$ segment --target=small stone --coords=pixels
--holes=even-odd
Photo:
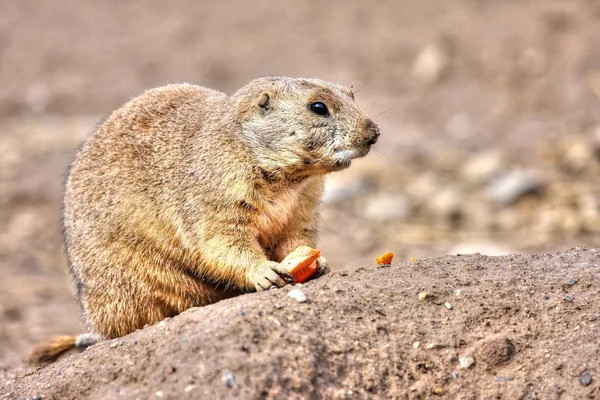
[[[449,60],[447,55],[439,45],[435,44],[428,44],[417,56],[412,66],[411,73],[414,78],[426,84],[431,84],[436,82],[440,79],[447,69],[449,64]]]
[[[426,292],[420,292],[418,295],[418,299],[422,301],[428,298],[429,294]]]
[[[474,366],[475,361],[474,357],[470,355],[465,355],[467,356],[459,357],[459,364],[461,368],[465,369],[470,368],[473,364]]]
[[[274,308],[277,309],[282,309],[283,307],[281,304],[277,303],[275,303]]]
[[[517,250],[500,243],[497,243],[489,241],[475,241],[469,242],[458,243],[448,250],[447,254],[472,254],[477,253],[490,256],[499,256],[517,253]]]
[[[497,376],[494,378],[494,382],[498,382],[498,383],[511,381],[514,380],[514,377],[502,376]]]
[[[574,298],[573,296],[569,295],[568,295],[563,299],[568,302],[573,302]]]
[[[380,307],[376,307],[375,306],[374,311],[377,313],[383,316],[386,316],[386,314],[384,310]]]
[[[36,396],[28,397],[27,396],[26,400],[42,400],[43,398],[43,396],[39,395],[34,395]]]
[[[446,346],[445,344],[439,343],[431,343],[426,346],[427,351],[428,350],[439,349],[445,348]]]
[[[357,178],[354,176],[348,176],[341,174],[334,177],[328,177],[325,188],[322,200],[324,204],[334,204],[346,200],[354,198],[368,191],[369,187],[368,181],[364,178]]]
[[[379,193],[369,197],[364,212],[365,216],[369,219],[380,222],[403,221],[411,214],[412,206],[408,197],[403,193],[397,192],[399,193]]]
[[[456,289],[454,293],[455,296],[460,296],[462,293],[462,289]]]
[[[567,284],[570,286],[572,286],[576,284],[577,282],[577,280],[572,278],[568,280]]]
[[[418,349],[420,347],[420,343],[421,342],[417,341],[412,344],[412,345],[414,349]]]
[[[112,342],[111,343],[109,346],[111,348],[115,348],[123,345],[123,341],[117,340],[116,340]]]
[[[459,374],[455,371],[454,370],[451,374],[451,377],[456,380],[457,379],[459,378]]]
[[[589,386],[592,382],[592,377],[589,371],[586,370],[580,375],[579,380],[582,386]]]
[[[295,300],[299,303],[304,303],[307,301],[307,297],[306,296],[301,290],[297,289],[292,289],[288,294],[289,297]]]
[[[241,310],[240,310],[236,312],[236,315],[239,316],[244,316],[245,314],[245,312]]]
[[[162,321],[161,320],[158,324],[159,329],[160,328],[164,328],[167,324],[165,320]]]
[[[437,388],[433,389],[433,394],[438,395],[442,395],[444,391],[443,390],[442,388]]]
[[[529,170],[519,169],[515,169],[500,176],[490,182],[485,191],[488,198],[501,205],[507,206],[515,203],[525,195],[536,193],[542,189],[544,185],[542,178],[539,173]]]
[[[469,181],[478,184],[489,182],[492,179],[501,171],[504,164],[504,158],[502,153],[497,150],[491,150],[471,157],[464,165],[461,172],[464,177]]]
[[[444,303],[445,308],[448,308],[446,309],[451,310],[453,308],[451,303],[447,302]]]
[[[544,295],[543,298],[545,300],[549,300],[550,297],[548,295]]]
[[[187,385],[184,389],[184,392],[187,393],[188,393],[196,389],[197,387],[197,385],[195,385],[189,384],[191,385]]]
[[[232,388],[235,384],[235,380],[234,376],[230,370],[225,370],[222,375],[221,379],[225,384],[228,388]]]
[[[164,395],[163,391],[156,391],[155,394],[156,397],[163,397]]]

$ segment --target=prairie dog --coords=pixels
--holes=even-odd
[[[293,280],[279,262],[300,244],[316,247],[318,207],[323,190],[325,174],[348,168],[352,160],[366,155],[379,136],[379,128],[355,105],[353,91],[339,85],[315,79],[264,77],[252,81],[230,96],[214,90],[189,84],[174,84],[146,91],[114,112],[85,143],[71,166],[64,195],[64,228],[66,253],[84,316],[89,326],[89,333],[77,336],[60,336],[38,346],[29,359],[34,362],[50,361],[69,348],[89,345],[99,340],[119,337],[195,306],[201,306],[243,293],[283,286]],[[325,258],[318,259],[319,276],[330,268]]]

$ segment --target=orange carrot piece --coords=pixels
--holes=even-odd
[[[281,263],[290,272],[296,283],[303,283],[310,279],[314,275],[316,274],[317,270],[316,260],[320,257],[321,254],[319,250],[313,249],[307,246],[300,246],[287,256]]]
[[[388,252],[376,258],[376,261],[379,266],[386,265],[391,265],[394,254],[390,252]]]

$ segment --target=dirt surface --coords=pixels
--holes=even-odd
[[[34,344],[55,334],[74,334],[84,331],[62,251],[60,201],[65,171],[77,148],[108,113],[148,87],[187,81],[230,92],[253,78],[271,74],[316,77],[354,86],[358,103],[379,123],[383,135],[373,152],[346,171],[331,176],[323,206],[320,248],[335,270],[351,270],[372,265],[375,256],[393,250],[397,261],[479,251],[486,254],[555,252],[577,246],[600,247],[600,2],[590,0],[475,1],[471,0],[379,1],[376,7],[369,1],[333,0],[288,3],[268,0],[208,2],[192,1],[52,1],[19,0],[0,5],[0,325],[0,385],[27,371],[22,361]],[[441,365],[435,354],[457,353],[499,330],[501,318],[528,319],[533,327],[547,322],[558,302],[560,323],[529,341],[535,348],[562,349],[564,340],[583,338],[582,313],[594,314],[578,301],[560,303],[566,292],[598,284],[593,269],[570,289],[557,283],[544,292],[551,300],[509,297],[521,287],[505,287],[520,272],[498,267],[482,258],[481,265],[489,274],[475,288],[486,296],[484,315],[498,316],[489,329],[477,318],[465,331],[483,332],[465,345],[429,350],[402,347],[421,340],[419,335],[389,341],[390,353],[381,352],[379,359],[403,358],[396,370],[413,371],[413,380],[404,377],[396,387],[419,386],[410,396],[437,388],[478,392],[477,398],[516,394],[527,381],[536,389],[557,383],[567,399],[589,394],[595,386],[577,387],[577,375],[587,367],[595,377],[598,359],[585,358],[583,348],[593,357],[597,352],[593,340],[573,342],[574,349],[525,365],[520,373],[513,360],[504,367],[513,381],[493,382],[492,372],[482,372],[480,362],[451,379],[454,360]],[[323,380],[314,379],[319,390],[361,390],[357,376],[375,376],[365,351],[358,360],[346,348],[334,357],[321,357],[317,352],[297,362],[308,373],[339,368],[345,380],[326,386],[339,372],[325,372]],[[167,364],[139,366],[139,375],[119,387],[147,380],[148,394],[157,382],[171,382],[154,390],[181,389],[173,384]],[[447,274],[440,287],[465,287],[470,280],[456,280],[463,258],[440,263],[430,277]],[[309,325],[312,313],[327,315],[332,297],[317,295],[319,284],[307,288],[313,303],[298,306]],[[565,256],[557,256],[536,282],[563,282],[573,267]],[[404,315],[395,333],[363,334],[379,341],[428,322],[415,313]],[[416,285],[400,273],[396,295],[419,309],[430,303],[415,303]],[[393,270],[327,278],[349,287],[370,273],[376,282]],[[208,357],[213,365],[188,374],[200,383],[230,359]],[[445,323],[459,330],[462,313],[436,306],[433,310],[450,319]],[[533,352],[501,325],[518,352],[514,360]],[[260,361],[263,370],[272,371],[285,359],[276,354]],[[293,346],[276,350],[292,354],[329,345],[311,341],[300,349]],[[273,296],[287,297],[271,293],[245,297],[269,309]],[[197,312],[167,323],[192,329]],[[356,307],[352,318],[362,315],[369,328],[373,309]],[[418,354],[432,356],[438,369],[421,362]],[[366,287],[352,295],[358,300],[373,296]],[[428,329],[442,329],[433,325],[421,331],[423,347],[429,343]],[[233,300],[214,307],[215,312],[241,304]],[[565,360],[560,370],[549,367],[554,356]],[[57,371],[57,365],[14,386]],[[307,382],[292,379],[280,386],[289,389]],[[207,330],[228,329],[220,323],[201,325]],[[385,381],[372,379],[381,398]],[[249,382],[221,394],[252,388]],[[89,350],[99,357],[105,345]],[[163,354],[166,350],[158,346],[149,353]],[[557,263],[564,257],[563,278]],[[538,316],[528,316],[535,302]],[[89,390],[103,395],[103,385]],[[509,311],[503,305],[510,300],[515,302]],[[401,271],[418,267],[408,263]]]
[[[289,288],[242,296],[202,308],[191,309],[181,315],[115,340],[104,342],[43,369],[4,384],[0,389],[0,399],[40,396],[45,399],[182,398],[218,398],[341,399],[390,398],[535,399],[600,398],[598,361],[600,356],[597,340],[599,333],[600,251],[576,248],[568,252],[533,256],[454,256],[403,263],[386,268],[336,272],[316,281],[299,286],[309,300],[301,304],[287,296]],[[424,292],[429,295],[421,301],[419,294]]]

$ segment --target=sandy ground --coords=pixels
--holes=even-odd
[[[393,250],[399,261],[475,251],[491,254],[554,252],[576,246],[600,247],[600,62],[600,4],[593,1],[407,1],[344,1],[288,3],[261,0],[248,2],[145,1],[47,2],[24,0],[0,5],[0,348],[0,386],[28,370],[21,362],[33,344],[51,335],[78,333],[83,329],[64,260],[60,230],[60,198],[65,171],[79,144],[109,112],[146,88],[186,80],[230,92],[256,76],[274,74],[317,77],[355,86],[357,101],[379,123],[383,136],[373,152],[346,172],[332,176],[324,206],[320,248],[337,271],[371,267],[375,256]],[[461,346],[448,340],[444,349],[411,349],[413,341],[429,344],[428,331],[442,328],[417,313],[398,312],[396,339],[388,341],[394,352],[376,346],[373,354],[344,347],[334,356],[321,358],[314,349],[334,352],[310,340],[291,346],[281,337],[261,336],[275,354],[257,361],[268,372],[291,367],[283,353],[296,354],[310,378],[306,382],[285,371],[286,382],[271,381],[266,397],[306,390],[321,391],[331,397],[386,398],[385,390],[402,391],[417,384],[406,396],[427,398],[436,387],[462,396],[518,398],[517,392],[533,398],[596,396],[596,381],[584,388],[577,380],[584,369],[597,374],[597,347],[580,322],[596,311],[562,299],[576,289],[599,292],[594,266],[583,272],[594,253],[586,251],[546,259],[522,258],[523,271],[502,267],[505,259],[451,259],[438,263],[430,284],[460,288],[475,280],[481,315],[492,315],[489,328],[483,318],[473,320]],[[524,366],[521,372],[512,361],[496,376],[478,363],[453,378],[454,355],[497,332],[510,337]],[[219,381],[225,364],[243,384],[231,390],[218,386],[219,396],[257,394],[259,385],[268,386],[261,372],[253,378],[248,364],[238,373],[225,356],[217,358],[218,340],[198,356],[193,368],[209,368],[203,373],[187,371],[200,390],[208,390],[207,382]],[[173,397],[187,378],[172,382],[166,364],[152,357],[152,367],[144,367],[128,382],[117,379],[110,388],[127,388],[124,396],[145,398],[152,389]],[[364,271],[344,277],[334,274],[335,288],[366,283],[352,295],[359,301],[351,315],[371,321],[369,280],[383,283],[386,271]],[[414,299],[416,291],[437,289],[397,273],[392,280],[398,286],[386,304],[404,299],[407,307],[425,307]],[[327,314],[337,295],[327,283],[306,288],[315,302],[298,306],[312,319],[311,312]],[[51,392],[44,386],[59,367],[52,367],[15,384],[24,396]],[[230,329],[196,313],[168,322],[181,328],[186,341],[201,343],[191,332],[196,314],[203,317],[202,329],[214,331]],[[560,349],[571,331],[574,349],[550,355],[564,361],[547,368],[546,357],[522,359],[529,342],[535,349]],[[529,272],[530,264],[542,269],[532,282],[540,296],[529,298],[506,283]],[[305,321],[317,333],[337,332],[339,340],[364,342],[363,333],[340,331],[311,319]],[[517,335],[498,321],[512,321],[549,327],[544,333],[526,340],[520,324]],[[454,333],[464,331],[465,315],[435,306]],[[87,353],[109,365],[104,344],[59,365],[68,370],[68,362],[88,363]],[[91,387],[73,386],[73,394],[107,396],[99,374]],[[288,301],[284,294],[263,294],[246,298],[266,309],[274,301]],[[378,374],[402,371],[399,378],[375,378],[374,360],[386,359]],[[478,260],[490,276],[483,279],[476,268],[462,267]],[[239,304],[235,299],[213,309],[223,313]],[[148,352],[154,352],[144,330],[138,340]],[[59,384],[56,398],[68,397],[69,383]],[[375,393],[358,384],[362,376],[372,379]],[[573,289],[562,284],[578,271],[581,275]],[[547,324],[556,311],[565,330]],[[369,333],[382,346],[391,333]],[[162,387],[133,383],[151,380],[169,382]],[[178,357],[188,360],[191,352],[180,343]],[[495,377],[513,377],[513,381],[493,382]],[[135,364],[144,363],[141,353],[135,353]],[[545,382],[558,382],[553,394]],[[418,336],[413,326],[424,323]],[[548,288],[538,286],[555,278]],[[14,391],[3,385],[2,394]],[[403,264],[409,271],[417,265]],[[392,359],[402,359],[394,368]]]
[[[600,251],[577,249],[563,253],[526,256],[449,256],[399,264],[386,268],[336,272],[300,287],[309,300],[300,304],[288,296],[289,288],[246,295],[202,308],[196,308],[120,339],[104,342],[9,383],[0,388],[0,399],[40,396],[45,399],[182,398],[370,399],[385,398],[536,399],[566,399],[599,398],[598,365],[600,354],[597,341],[599,331]],[[419,293],[428,293],[421,301]]]

